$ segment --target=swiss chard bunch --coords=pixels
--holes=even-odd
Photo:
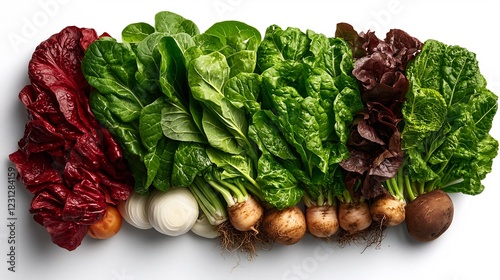
[[[404,127],[402,131],[402,147],[405,152],[405,161],[397,176],[389,181],[388,185],[405,191],[410,201],[425,193],[439,189],[449,192],[458,192],[475,195],[481,193],[484,188],[481,181],[491,171],[492,163],[498,152],[498,142],[489,133],[498,107],[496,95],[486,88],[486,82],[479,69],[475,54],[460,46],[450,46],[434,40],[429,40],[424,43],[422,51],[409,65],[407,71],[410,87],[402,112],[404,117]]]

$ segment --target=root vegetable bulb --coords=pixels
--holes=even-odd
[[[339,230],[339,225],[336,207],[331,205],[325,205],[321,206],[311,206],[306,208],[306,218],[307,228],[310,234],[316,237],[321,238],[327,238],[332,236]]]
[[[272,240],[284,245],[292,245],[300,241],[305,236],[306,230],[306,222],[304,214],[296,205],[282,210],[273,210],[264,216],[261,227],[263,232]]]
[[[148,197],[145,195],[143,195],[133,192],[127,200],[123,201],[118,204],[118,209],[124,220],[134,227],[141,229],[148,229],[152,228],[152,226],[148,219],[147,208]]]
[[[409,235],[415,240],[424,242],[436,240],[440,236],[448,229],[452,222],[454,213],[454,208],[453,203],[448,194],[441,190],[435,190],[419,196],[406,206],[406,225]]]
[[[121,229],[122,221],[122,217],[118,210],[114,206],[108,205],[105,213],[102,219],[91,225],[89,227],[87,234],[95,239],[106,239],[110,238],[116,234]]]
[[[401,224],[405,219],[405,208],[406,204],[405,201],[400,200],[393,196],[389,194],[382,196],[374,201],[370,206],[370,211],[373,220],[380,223],[384,226],[395,226]]]
[[[228,208],[228,216],[231,223],[237,230],[242,231],[248,231],[250,230],[257,231],[256,227],[259,223],[263,217],[264,211],[261,205],[250,195],[246,201],[234,204],[234,205]]]
[[[363,201],[364,202],[354,202],[348,203],[342,202],[339,207],[338,214],[340,227],[346,231],[350,234],[354,234],[362,231],[366,229],[371,225],[372,221],[372,217],[367,203]]]
[[[217,226],[212,225],[204,214],[201,213],[199,218],[198,218],[196,222],[191,229],[192,232],[199,236],[206,238],[211,239],[215,238],[219,236],[219,234]]]
[[[148,205],[148,217],[151,224],[157,231],[163,234],[171,236],[178,236],[190,231],[198,219],[199,213],[199,207],[197,201],[190,191],[186,188],[178,187],[165,192],[157,191],[151,194]]]

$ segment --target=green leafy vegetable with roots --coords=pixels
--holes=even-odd
[[[252,132],[263,154],[259,162],[259,177],[271,166],[275,166],[274,176],[280,175],[289,186],[299,183],[304,190],[303,199],[306,205],[309,218],[307,222],[311,232],[320,237],[332,236],[338,230],[338,220],[326,220],[324,213],[336,214],[337,200],[349,194],[345,190],[339,163],[350,156],[346,146],[349,133],[349,128],[355,114],[363,108],[356,79],[352,76],[353,58],[349,45],[341,39],[327,37],[309,30],[303,32],[297,28],[282,29],[278,26],[272,25],[267,29],[265,37],[259,48],[258,57],[258,65],[262,73],[263,95],[262,102],[265,113],[255,114]]]
[[[409,202],[407,209],[419,208],[415,205],[428,205],[429,209],[435,206],[437,198],[442,199],[447,196],[445,192],[458,192],[475,196],[484,190],[481,180],[491,171],[492,163],[498,152],[498,142],[489,133],[498,107],[496,95],[486,88],[486,82],[479,69],[475,54],[461,47],[447,45],[435,40],[429,40],[424,43],[422,51],[408,66],[407,75],[410,82],[410,89],[403,107],[404,125],[402,132],[402,147],[405,153],[405,161],[395,178],[387,180],[387,187],[394,192],[403,194]],[[433,240],[441,235],[451,223],[453,215],[453,205],[450,199],[446,199],[445,206],[434,209],[442,209],[439,215],[438,223],[431,226],[426,219],[411,216],[424,210],[413,210],[407,214],[407,219],[411,219],[407,224],[408,230],[415,239],[423,241]],[[439,194],[430,194],[440,190]],[[427,232],[418,228],[427,228]]]
[[[93,89],[89,99],[91,109],[100,123],[110,131],[122,148],[135,180],[135,192],[141,195],[156,194],[182,188],[192,194],[201,211],[198,220],[215,228],[207,236],[219,236],[229,249],[238,248],[253,252],[261,221],[268,235],[284,245],[298,242],[306,232],[302,222],[295,224],[282,215],[293,213],[294,219],[307,222],[307,230],[318,238],[330,238],[340,227],[349,233],[355,233],[371,225],[370,213],[380,204],[402,210],[397,225],[404,219],[404,202],[412,216],[407,222],[411,236],[423,241],[435,239],[447,229],[451,222],[453,207],[445,192],[458,192],[475,195],[483,191],[482,181],[491,170],[493,159],[497,156],[498,142],[489,134],[497,108],[497,96],[487,88],[474,54],[466,49],[431,40],[422,43],[399,30],[391,30],[386,41],[377,41],[392,48],[371,50],[362,43],[377,39],[372,32],[360,36],[347,24],[340,25],[339,38],[291,27],[283,29],[276,25],[269,25],[263,38],[257,29],[240,21],[224,21],[215,23],[202,34],[194,22],[174,13],[165,11],[156,14],[153,25],[142,22],[129,24],[122,30],[122,42],[105,36],[88,46],[82,64],[83,74]],[[442,223],[422,224],[421,210],[414,201],[440,217],[448,217]],[[358,211],[369,218],[362,223],[351,223],[358,218],[348,215]],[[399,61],[392,63],[383,56],[389,54]],[[297,206],[301,200],[305,205],[305,215]],[[442,201],[437,208],[433,208],[434,199]],[[366,199],[390,198],[373,200],[369,209]],[[385,191],[393,196],[377,197]],[[281,236],[270,229],[288,233]],[[285,223],[278,225],[272,216]]]

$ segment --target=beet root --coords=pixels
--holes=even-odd
[[[452,201],[448,194],[441,190],[435,190],[419,196],[406,206],[406,227],[409,234],[415,240],[423,242],[433,241],[439,237],[448,229],[452,222],[454,213],[454,206]]]

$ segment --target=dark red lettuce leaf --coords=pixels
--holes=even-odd
[[[30,83],[21,90],[19,97],[27,110],[29,120],[25,127],[24,136],[19,140],[18,150],[9,156],[18,171],[18,178],[34,196],[31,203],[30,211],[37,222],[44,226],[54,243],[68,250],[74,250],[80,245],[87,232],[89,226],[102,218],[106,210],[108,204],[115,205],[129,197],[134,182],[120,148],[108,131],[101,127],[90,110],[88,99],[91,89],[81,71],[81,63],[86,48],[99,37],[94,30],[69,26],[41,43],[36,49],[29,64],[28,71]]]
[[[29,64],[28,71],[29,76],[32,86],[38,91],[49,91],[57,103],[59,111],[64,117],[66,122],[74,126],[81,131],[89,130],[98,126],[97,121],[91,116],[86,93],[90,90],[90,86],[86,81],[81,70],[81,61],[84,55],[84,50],[81,45],[81,41],[93,40],[97,39],[97,33],[86,31],[85,33],[89,38],[84,38],[81,29],[74,27],[67,27],[40,44],[36,49]]]
[[[385,41],[392,49],[392,56],[396,63],[398,70],[404,73],[408,64],[408,62],[415,58],[422,48],[423,44],[421,41],[416,38],[411,36],[403,30],[397,29],[391,29],[386,35]]]
[[[365,198],[374,198],[386,192],[382,186],[382,182],[390,178],[394,177],[402,163],[403,159],[403,154],[400,143],[400,133],[398,127],[398,123],[402,120],[394,115],[393,112],[379,103],[368,103],[366,109],[358,114],[352,125],[347,145],[350,151],[350,157],[340,164],[343,169],[347,171],[346,188],[353,194],[355,194],[355,188],[358,184],[358,179],[361,186],[359,195]]]
[[[350,45],[352,53],[354,58],[362,57],[366,55],[366,51],[364,47],[365,41],[363,37],[359,36],[358,32],[354,29],[352,25],[342,22],[337,24],[335,33],[335,37],[342,38]]]
[[[28,157],[30,153],[37,153],[46,152],[54,156],[63,156],[64,151],[66,148],[66,141],[63,135],[59,134],[54,127],[47,122],[43,120],[39,119],[34,119],[26,124],[25,129],[25,136],[20,143],[20,147],[27,152]]]
[[[10,160],[15,164],[18,172],[19,179],[27,188],[31,193],[36,193],[35,189],[38,189],[38,186],[42,186],[46,183],[62,183],[63,181],[61,173],[55,168],[50,154],[46,153],[33,153],[28,156],[21,148],[19,150],[9,155]]]
[[[355,60],[353,74],[359,82],[361,97],[365,106],[364,110],[358,114],[352,124],[350,136],[347,145],[351,156],[340,164],[346,172],[345,186],[353,196],[369,199],[374,198],[386,193],[386,189],[382,187],[382,182],[395,176],[403,160],[403,152],[401,148],[399,124],[402,118],[401,108],[410,85],[405,74],[406,66],[421,50],[422,42],[399,29],[393,29],[388,32],[384,40],[380,40],[374,32],[358,33],[349,24],[344,23],[337,25],[336,35],[345,39],[351,46]]]
[[[405,76],[405,72],[408,62],[416,56],[422,47],[422,42],[403,31],[398,29],[392,29],[386,35],[385,40],[381,40],[376,36],[374,32],[361,33],[359,36],[364,39],[363,48],[366,55],[356,58],[353,74],[360,82],[362,89],[362,98],[364,102],[378,102],[389,108],[393,107],[396,102],[396,106],[391,110],[399,116],[401,109],[400,105],[404,99],[406,93],[409,87],[409,83]]]
[[[53,217],[43,219],[43,224],[46,230],[50,235],[53,243],[61,247],[69,250],[73,250],[80,246],[82,241],[87,234],[88,230],[88,226],[79,224],[75,222],[67,221],[62,221],[57,219]],[[35,220],[38,220],[37,216],[35,216]]]
[[[62,214],[62,220],[74,222],[81,225],[91,225],[100,220],[104,216],[107,206],[106,199],[101,193],[99,184],[90,180],[83,180],[72,186],[73,188],[67,197],[61,214]]]

